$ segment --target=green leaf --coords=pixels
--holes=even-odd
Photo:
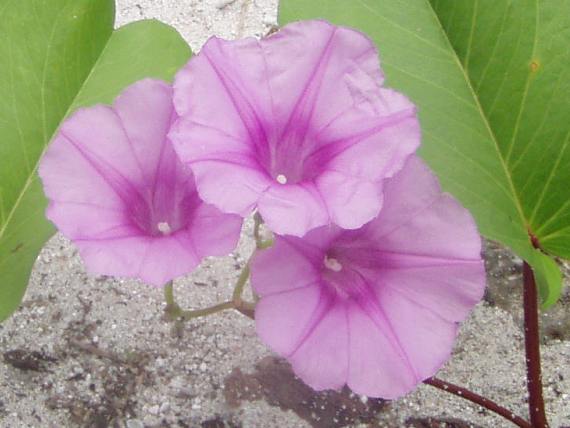
[[[529,231],[539,239],[541,249],[553,255],[570,257],[570,56],[570,0],[564,0],[433,0],[433,4],[426,0],[354,0],[349,4],[342,0],[322,0],[314,3],[301,0],[280,0],[280,24],[302,19],[323,18],[337,24],[357,28],[369,35],[378,46],[388,85],[405,93],[418,105],[423,134],[423,145],[419,153],[437,173],[444,188],[456,196],[473,214],[483,235],[506,244],[531,264],[537,276],[544,307],[555,303],[561,293],[561,273],[554,260],[532,246]]]
[[[143,77],[153,77],[170,80],[177,69],[187,61],[190,55],[190,49],[177,32],[167,25],[154,21],[140,21],[113,31],[114,5],[113,0],[6,0],[0,6],[0,98],[0,217],[0,320],[5,319],[19,304],[23,296],[32,266],[40,249],[55,230],[43,214],[47,204],[36,171],[41,154],[64,117],[78,107],[99,102],[109,102],[126,86]]]
[[[482,108],[493,132],[517,193],[523,216],[530,231],[538,238],[541,248],[554,255],[570,259],[570,120],[570,0],[518,0],[516,6],[510,1],[483,0],[458,2],[451,0],[433,0],[432,4],[463,66],[467,71]]]

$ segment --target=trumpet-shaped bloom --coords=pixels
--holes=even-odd
[[[480,238],[471,215],[450,196],[441,192],[436,179],[420,160],[412,157],[403,169],[386,183],[384,206],[378,217],[358,230],[342,230],[335,226],[326,226],[310,232],[303,238],[278,236],[273,247],[256,255],[252,265],[252,285],[261,298],[255,312],[257,331],[263,341],[291,362],[297,375],[316,390],[338,388],[346,384],[355,392],[375,397],[396,398],[410,391],[420,382],[433,375],[450,356],[459,324],[482,297],[485,284],[485,275],[480,253]]]
[[[400,170],[408,156],[416,150],[420,142],[420,132],[414,105],[399,93],[382,87],[383,79],[377,52],[371,40],[359,32],[320,21],[305,21],[288,25],[268,38],[227,41],[212,37],[177,75],[174,84],[174,103],[180,118],[170,134],[181,160],[193,170],[201,197],[221,210],[246,216],[257,208],[267,224],[275,233],[302,236],[309,230],[329,223],[348,229],[358,228],[376,216],[381,208],[381,182]]]
[[[42,159],[39,171],[49,203],[47,215],[60,231],[77,245],[88,270],[94,273],[139,278],[151,284],[159,286],[176,277],[190,272],[204,256],[226,254],[234,248],[239,237],[241,218],[235,215],[225,214],[198,198],[192,174],[178,161],[167,134],[176,116],[172,102],[172,88],[164,82],[153,80],[143,80],[129,87],[117,98],[112,106],[99,105],[79,110],[64,123]]]

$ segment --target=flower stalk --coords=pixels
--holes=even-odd
[[[170,319],[175,319],[180,315],[181,309],[175,300],[174,295],[173,285],[173,281],[170,281],[165,284],[164,289],[164,293],[166,304],[165,312]]]
[[[250,275],[250,271],[249,260],[242,270],[239,277],[234,290],[233,294],[232,301],[237,303],[242,302],[242,296],[245,286]]]
[[[260,214],[257,211],[254,216],[254,237],[256,244],[256,248],[260,250],[267,249],[273,245],[273,239],[263,240],[260,229],[262,224],[263,224],[263,220]]]
[[[234,308],[234,301],[227,301],[222,303],[221,303],[205,308],[194,310],[184,310],[180,312],[179,317],[181,320],[186,321],[197,318],[214,314],[225,310]]]
[[[170,320],[184,321],[188,321],[192,319],[210,315],[229,309],[234,309],[253,320],[254,314],[255,303],[242,300],[243,289],[249,278],[250,270],[248,261],[241,272],[233,292],[232,299],[209,307],[193,310],[183,310],[175,301],[173,285],[173,281],[169,281],[164,287],[164,293],[166,304],[165,312]]]

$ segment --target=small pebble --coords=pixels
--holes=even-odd
[[[223,9],[232,4],[236,2],[236,0],[218,0],[216,3],[216,8],[219,9]]]
[[[277,25],[275,18],[267,16],[265,16],[262,21],[265,26],[270,26]]]
[[[130,419],[126,421],[126,427],[129,428],[144,428],[144,426],[143,422],[137,419]]]

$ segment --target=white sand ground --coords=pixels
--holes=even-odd
[[[360,414],[361,426],[392,427],[412,426],[404,421],[414,417],[458,418],[480,427],[509,427],[508,423],[460,399],[426,386],[400,400],[387,404],[378,412],[372,411],[377,404],[357,397],[343,405],[331,419],[325,414],[334,396],[325,394],[295,403],[295,395],[307,394],[294,380],[270,382],[264,386],[266,392],[247,398],[251,388],[258,388],[247,376],[259,361],[271,354],[256,338],[252,322],[237,313],[225,313],[187,323],[179,331],[163,319],[162,291],[131,281],[88,277],[72,244],[57,236],[48,243],[38,259],[23,306],[12,318],[0,326],[0,353],[8,353],[13,363],[0,361],[0,427],[125,426],[131,428],[167,426],[194,427],[277,427],[340,426],[342,421],[357,427]],[[526,415],[524,362],[521,333],[510,314],[484,303],[478,306],[469,320],[463,325],[453,358],[440,373],[440,377],[489,395],[519,414]],[[196,52],[209,35],[216,34],[229,38],[249,35],[262,36],[276,23],[277,0],[118,0],[118,25],[144,18],[157,18],[176,27]],[[250,221],[244,229],[243,238],[236,253],[224,259],[208,259],[196,273],[177,282],[176,288],[180,303],[186,307],[203,307],[229,298],[240,268],[252,249]],[[570,342],[551,340],[543,348],[545,394],[552,426],[570,425]],[[236,384],[228,383],[227,376],[238,367],[245,373]],[[236,399],[236,387],[243,400]],[[26,366],[24,371],[13,364]]]

